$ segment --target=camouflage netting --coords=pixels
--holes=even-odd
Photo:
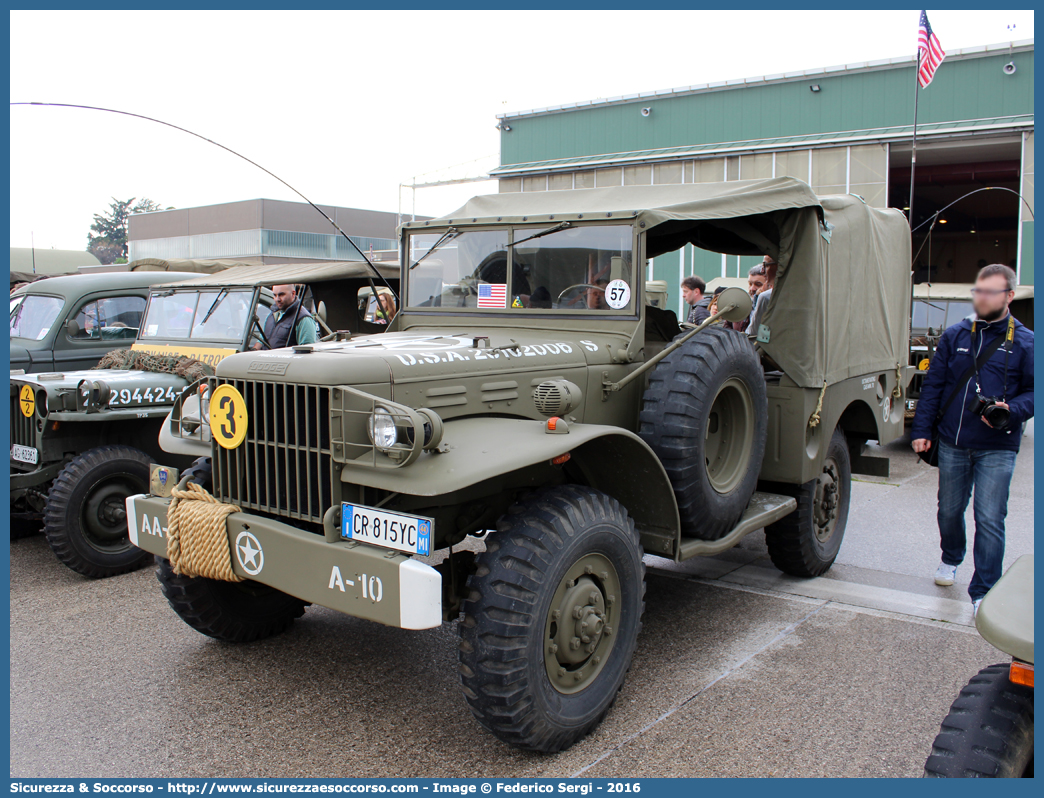
[[[106,354],[93,369],[139,370],[157,373],[171,373],[184,378],[191,382],[213,375],[214,371],[211,367],[197,359],[185,356],[164,356],[128,349],[117,349]]]

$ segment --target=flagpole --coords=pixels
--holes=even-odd
[[[921,47],[917,48],[917,58],[915,70],[915,96],[913,120],[912,150],[911,153],[911,171],[908,206],[909,205],[908,217],[911,230],[914,225],[914,219],[913,215],[914,207],[914,187],[916,164],[917,124],[917,119],[919,92],[919,73],[921,58]]]

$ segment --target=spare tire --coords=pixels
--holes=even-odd
[[[670,478],[678,505],[683,536],[716,541],[737,525],[756,487],[765,449],[767,422],[767,396],[764,376],[757,353],[744,335],[717,325],[702,330],[654,367],[643,400],[639,434],[656,453]]]

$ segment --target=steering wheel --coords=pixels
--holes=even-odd
[[[586,288],[599,290],[605,293],[605,288],[600,286],[584,283],[570,285],[558,295],[557,303],[561,303],[563,297],[569,292],[577,288]]]

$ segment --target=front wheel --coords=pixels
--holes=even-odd
[[[846,529],[851,493],[851,462],[846,437],[839,427],[832,435],[820,474],[817,478],[799,486],[773,486],[772,490],[792,495],[797,501],[797,508],[793,512],[766,528],[766,543],[772,563],[786,574],[802,577],[814,577],[825,573],[833,563],[839,551]]]
[[[505,742],[520,748],[549,752],[566,749],[592,731],[602,720],[621,688],[632,659],[644,607],[644,565],[635,523],[617,501],[591,488],[567,485],[545,490],[513,506],[487,540],[487,550],[479,556],[477,572],[468,579],[469,593],[460,630],[460,667],[465,698],[481,725]]]
[[[150,555],[130,543],[124,499],[132,495],[148,491],[150,457],[140,450],[124,445],[107,445],[94,448],[72,459],[59,474],[49,491],[44,511],[44,531],[48,542],[58,559],[72,570],[92,578],[108,577],[141,568],[149,561]]]
[[[227,582],[201,577],[191,577],[175,574],[168,559],[157,558],[158,565],[156,574],[168,603],[183,621],[201,633],[225,642],[245,643],[267,638],[283,632],[297,618],[302,616],[308,603],[270,587],[253,581]]]
[[[964,686],[943,722],[925,764],[924,776],[939,778],[971,777],[982,778],[1013,778],[1033,776],[1034,720],[1033,689],[1009,681],[1009,664],[998,664],[983,669]]]

